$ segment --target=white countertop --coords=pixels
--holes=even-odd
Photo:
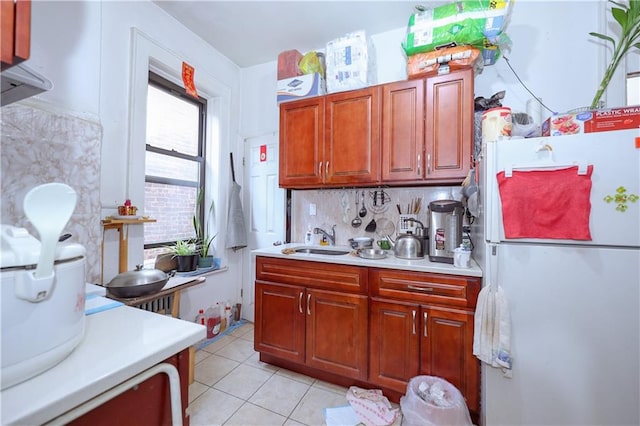
[[[403,270],[478,277],[482,277],[482,271],[476,262],[471,258],[471,268],[459,268],[447,263],[431,262],[427,257],[417,260],[406,260],[397,258],[393,255],[393,251],[387,251],[387,258],[377,260],[363,259],[351,253],[353,250],[347,246],[312,246],[324,249],[337,249],[348,250],[351,254],[339,255],[326,255],[299,253],[289,254],[282,253],[283,249],[302,247],[313,247],[300,243],[291,243],[289,244],[258,249],[252,251],[253,256],[262,256],[329,263]]]
[[[52,368],[29,380],[0,392],[2,425],[17,424],[41,424],[54,418],[147,369],[205,338],[207,330],[201,325],[125,306],[112,309],[87,316],[84,338],[67,358]]]

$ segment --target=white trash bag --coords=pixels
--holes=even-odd
[[[415,376],[408,382],[406,394],[399,400],[403,417],[403,426],[471,426],[472,424],[467,405],[460,391],[450,383],[442,378],[431,376]]]

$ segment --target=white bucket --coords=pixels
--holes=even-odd
[[[482,116],[482,139],[483,143],[490,141],[495,141],[502,137],[507,137],[511,136],[512,126],[512,116],[511,109],[507,107],[497,107],[485,111]]]

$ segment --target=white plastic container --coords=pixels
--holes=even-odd
[[[53,280],[51,285],[38,301],[28,300],[24,296],[31,291],[29,278],[39,260],[41,243],[24,229],[6,225],[2,225],[0,234],[2,247],[0,261],[2,350],[2,379],[0,385],[2,390],[24,381],[51,368],[68,356],[83,338],[85,326],[85,248],[79,244],[67,243],[59,243],[56,248]]]

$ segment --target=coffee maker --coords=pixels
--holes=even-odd
[[[454,259],[454,251],[462,242],[463,216],[464,210],[461,202],[454,200],[438,200],[430,202],[429,207],[429,260],[433,262],[449,263],[453,265]]]

